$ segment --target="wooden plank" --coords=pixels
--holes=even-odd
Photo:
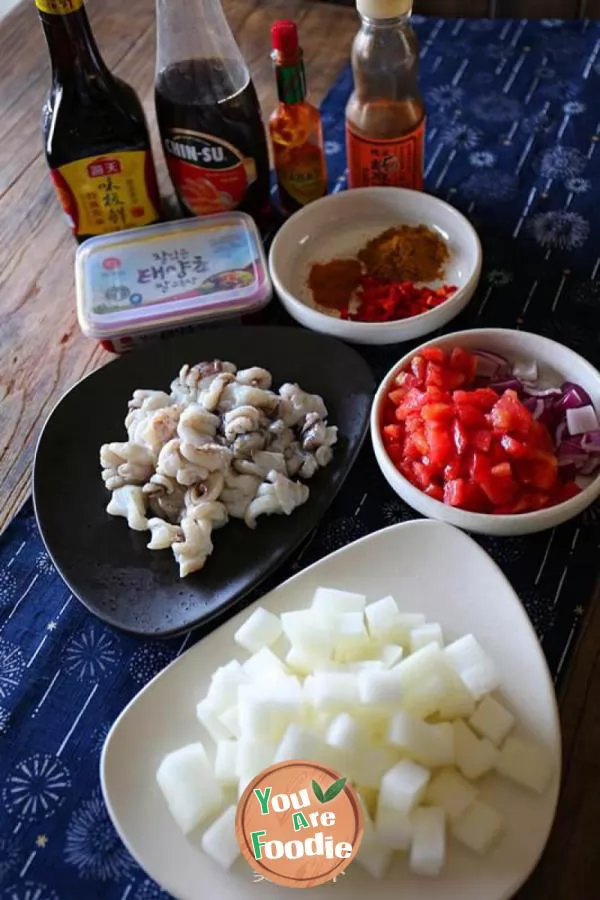
[[[525,887],[516,895],[515,900],[573,900],[583,898],[591,900],[599,896],[598,885],[600,881],[600,857],[597,838],[600,821],[600,738],[600,591],[597,591],[586,618],[579,643],[574,652],[572,667],[562,695],[560,705],[563,740],[563,780],[557,815],[552,833],[541,862]]]
[[[73,271],[76,246],[66,228],[50,182],[42,152],[39,125],[40,109],[50,79],[46,52],[31,0],[26,0],[7,17],[0,33],[0,127],[6,137],[0,146],[0,436],[0,531],[17,511],[29,492],[32,455],[43,422],[61,395],[83,375],[112,358],[80,333],[76,322]],[[318,103],[346,61],[357,24],[355,11],[303,0],[277,0],[268,4],[252,0],[225,0],[226,10],[253,75],[266,117],[277,101],[270,59],[270,25],[276,18],[293,17],[300,21],[312,97]],[[162,192],[169,195],[170,187],[159,147],[153,104],[154,56],[154,0],[89,0],[88,5],[95,35],[109,65],[139,91],[150,121]]]

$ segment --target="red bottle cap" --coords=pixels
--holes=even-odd
[[[293,21],[287,20],[279,20],[272,25],[271,34],[272,32],[272,45],[274,50],[280,53],[284,56],[293,56],[298,52],[299,46],[297,26]]]

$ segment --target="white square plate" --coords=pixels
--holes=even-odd
[[[494,658],[501,676],[504,698],[521,723],[521,731],[543,744],[554,763],[553,781],[544,796],[538,797],[492,775],[481,782],[482,795],[506,817],[506,835],[487,857],[478,858],[451,840],[447,864],[440,878],[432,880],[410,875],[403,860],[398,859],[384,881],[375,881],[353,864],[339,886],[345,900],[363,900],[367,890],[375,900],[508,900],[532,872],[545,846],[555,814],[560,782],[561,742],[556,699],[547,666],[533,628],[514,591],[497,566],[473,540],[451,526],[430,520],[396,525],[363,538],[311,566],[263,597],[259,604],[275,613],[308,606],[318,585],[365,593],[370,601],[392,593],[403,611],[421,613],[442,624],[447,641],[472,632]],[[179,900],[199,900],[206,897],[222,900],[257,900],[267,892],[271,900],[288,900],[289,889],[254,882],[251,870],[241,858],[227,874],[199,850],[199,834],[184,838],[170,815],[154,778],[162,755],[190,742],[208,739],[195,717],[195,705],[205,695],[212,672],[233,657],[245,655],[233,641],[233,634],[249,613],[247,609],[191,648],[145,687],[118,718],[107,738],[101,761],[102,790],[111,818],[128,849],[149,875]],[[321,894],[337,889],[328,885],[312,890]]]

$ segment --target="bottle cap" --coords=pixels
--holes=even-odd
[[[292,20],[279,20],[274,23],[271,30],[272,38],[272,46],[274,50],[280,53],[284,56],[292,56],[298,52],[299,46],[297,26]]]
[[[413,0],[357,0],[357,10],[360,15],[375,19],[387,19],[396,18],[407,14],[411,12],[413,4]]]

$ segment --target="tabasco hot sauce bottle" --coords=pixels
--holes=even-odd
[[[277,81],[279,104],[271,116],[269,122],[279,194],[280,204],[284,212],[292,213],[308,203],[325,195],[327,191],[327,178],[320,112],[306,100],[307,92],[302,50],[299,46],[297,28],[293,21],[281,20],[272,25],[272,55]]]
[[[160,218],[157,185],[147,126],[142,107],[133,89],[109,72],[97,48],[82,0],[35,0],[50,54],[52,69],[52,84],[44,107],[42,124],[46,157],[59,200],[78,242],[93,236],[157,222]]]
[[[361,27],[354,41],[352,52],[354,88],[346,109],[346,140],[350,187],[386,185],[419,189],[423,188],[423,160],[425,125],[425,110],[418,84],[418,43],[409,21],[413,0],[357,0],[357,7],[361,20]]]

